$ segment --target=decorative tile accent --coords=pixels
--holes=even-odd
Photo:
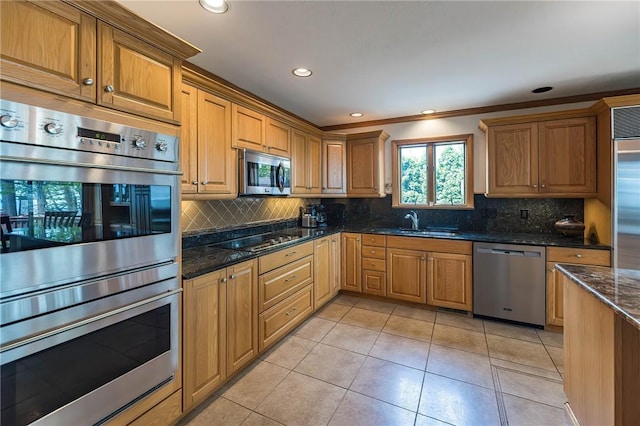
[[[233,200],[187,201],[182,201],[182,208],[181,223],[182,231],[217,230],[242,225],[249,225],[277,220],[290,219],[296,219],[299,214],[299,208],[309,204],[314,204],[320,201],[316,199],[262,197],[243,197]]]

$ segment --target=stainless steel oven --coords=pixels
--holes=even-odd
[[[93,424],[103,421],[171,380],[177,369],[180,284],[176,260],[179,252],[179,211],[178,132],[175,127],[123,116],[121,121],[136,124],[131,126],[100,119],[97,112],[88,109],[89,117],[64,112],[64,102],[56,110],[0,99],[0,209],[2,244],[0,258],[0,361],[2,372],[2,424]]]

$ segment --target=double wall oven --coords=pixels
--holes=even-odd
[[[94,424],[103,422],[172,380],[177,371],[180,286],[178,276],[179,212],[178,135],[172,126],[161,126],[143,119],[121,118],[128,126],[96,118],[96,114],[89,110],[90,117],[0,99],[0,178],[2,249],[0,256],[0,302],[1,424]]]

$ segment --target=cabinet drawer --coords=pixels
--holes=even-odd
[[[385,259],[385,249],[380,247],[372,246],[363,246],[362,249],[362,257],[378,259]]]
[[[373,246],[384,247],[386,242],[386,236],[382,235],[370,234],[362,234],[361,240],[363,245]]]
[[[384,272],[386,269],[386,261],[385,259],[363,258],[362,259],[362,269],[365,270],[369,270],[380,271]]]
[[[313,254],[313,242],[308,242],[303,244],[297,245],[263,256],[259,257],[259,275],[269,271],[288,264],[291,262]]]
[[[584,264],[600,266],[610,266],[610,250],[581,249],[575,248],[547,247],[547,261],[554,263],[563,263]]]
[[[301,290],[259,315],[259,353],[277,341],[305,319],[313,310],[313,304],[312,285],[309,285]]]
[[[313,269],[313,257],[309,256],[259,276],[259,313],[269,308],[306,285],[312,283]]]

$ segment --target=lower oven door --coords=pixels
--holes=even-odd
[[[2,404],[1,425],[51,424],[64,425],[79,425],[100,423],[170,381],[176,373],[178,358],[178,324],[180,288],[176,277],[168,280],[46,315],[6,326],[3,330],[15,335],[17,328],[23,327],[25,339],[3,343],[1,350]],[[111,299],[113,310],[82,318],[76,318],[77,313],[86,312],[87,305],[95,304],[103,307]],[[33,321],[42,324],[47,322],[45,317],[51,317],[51,323],[60,325],[33,333]]]

